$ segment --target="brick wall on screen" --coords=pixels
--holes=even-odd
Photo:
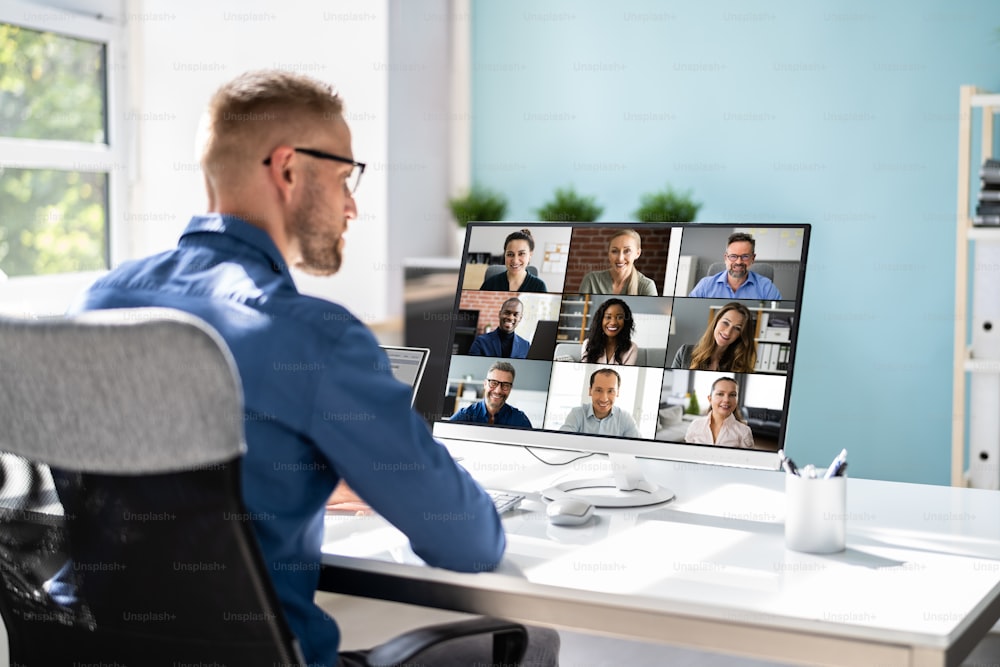
[[[564,292],[576,292],[584,276],[591,271],[606,270],[609,265],[607,250],[611,237],[605,228],[575,229],[572,236]],[[665,276],[670,234],[670,229],[643,229],[641,225],[637,225],[636,229],[642,239],[642,254],[635,264],[636,269],[652,280],[656,286],[657,292],[661,294]]]
[[[460,309],[479,310],[480,312],[477,328],[477,334],[483,334],[487,325],[492,329],[498,327],[498,315],[502,305],[507,299],[518,296],[518,293],[506,292],[498,292],[471,290],[464,290],[460,302]]]

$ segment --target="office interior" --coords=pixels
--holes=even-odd
[[[337,84],[345,100],[356,159],[368,162],[340,273],[326,280],[297,275],[302,290],[345,304],[389,343],[403,342],[421,314],[407,311],[407,277],[421,308],[450,310],[455,296],[446,274],[458,263],[461,233],[448,213],[447,200],[476,182],[508,197],[507,219],[531,221],[556,188],[571,186],[601,203],[603,221],[632,221],[642,194],[668,186],[688,191],[702,205],[695,220],[747,227],[756,222],[810,223],[812,233],[786,442],[800,460],[826,461],[851,442],[851,474],[859,478],[942,485],[952,483],[951,440],[959,87],[967,83],[1000,91],[1000,5],[993,0],[889,0],[877,3],[776,0],[573,2],[454,0],[315,2],[119,0],[13,0],[0,9],[0,21],[106,38],[109,45],[108,148],[99,158],[110,179],[107,225],[108,253],[112,265],[174,246],[189,217],[207,206],[194,148],[202,107],[217,86],[246,69],[270,67],[300,71]],[[0,277],[0,313],[27,316],[58,315],[100,271]],[[41,166],[49,153],[0,140],[0,164]]]

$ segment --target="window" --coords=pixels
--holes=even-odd
[[[0,271],[9,278],[73,273],[106,269],[112,262],[112,223],[124,197],[125,177],[121,147],[113,112],[116,107],[117,74],[115,50],[121,28],[109,22],[26,3],[13,2],[0,8]]]

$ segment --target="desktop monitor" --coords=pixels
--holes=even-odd
[[[778,449],[785,449],[810,229],[809,224],[593,223],[469,223],[464,258],[475,253],[534,247],[526,264],[535,268],[535,280],[522,278],[525,263],[512,258],[503,277],[485,280],[478,265],[462,262],[452,337],[473,337],[472,345],[453,345],[444,397],[449,409],[433,427],[435,436],[447,439],[602,453],[611,456],[614,480],[573,480],[543,493],[550,498],[572,493],[600,506],[632,506],[665,502],[674,494],[643,479],[635,457],[772,469],[779,468]],[[464,326],[478,309],[478,326],[473,333]],[[517,309],[507,306],[513,296],[521,303]],[[520,318],[502,316],[520,309]]]

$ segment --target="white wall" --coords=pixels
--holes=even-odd
[[[359,219],[350,227],[343,266],[338,275],[323,279],[296,275],[302,290],[339,301],[368,322],[387,317],[387,274],[371,267],[388,263],[387,181],[379,167],[387,163],[388,73],[388,8],[384,1],[351,1],[328,4],[295,1],[278,4],[261,0],[209,2],[161,0],[134,0],[129,7],[131,102],[128,117],[133,128],[135,172],[129,222],[132,256],[142,256],[173,246],[191,215],[205,211],[206,199],[195,151],[196,130],[205,104],[219,85],[248,69],[273,68],[299,71],[336,85],[344,98],[356,158],[371,164],[358,193]]]

